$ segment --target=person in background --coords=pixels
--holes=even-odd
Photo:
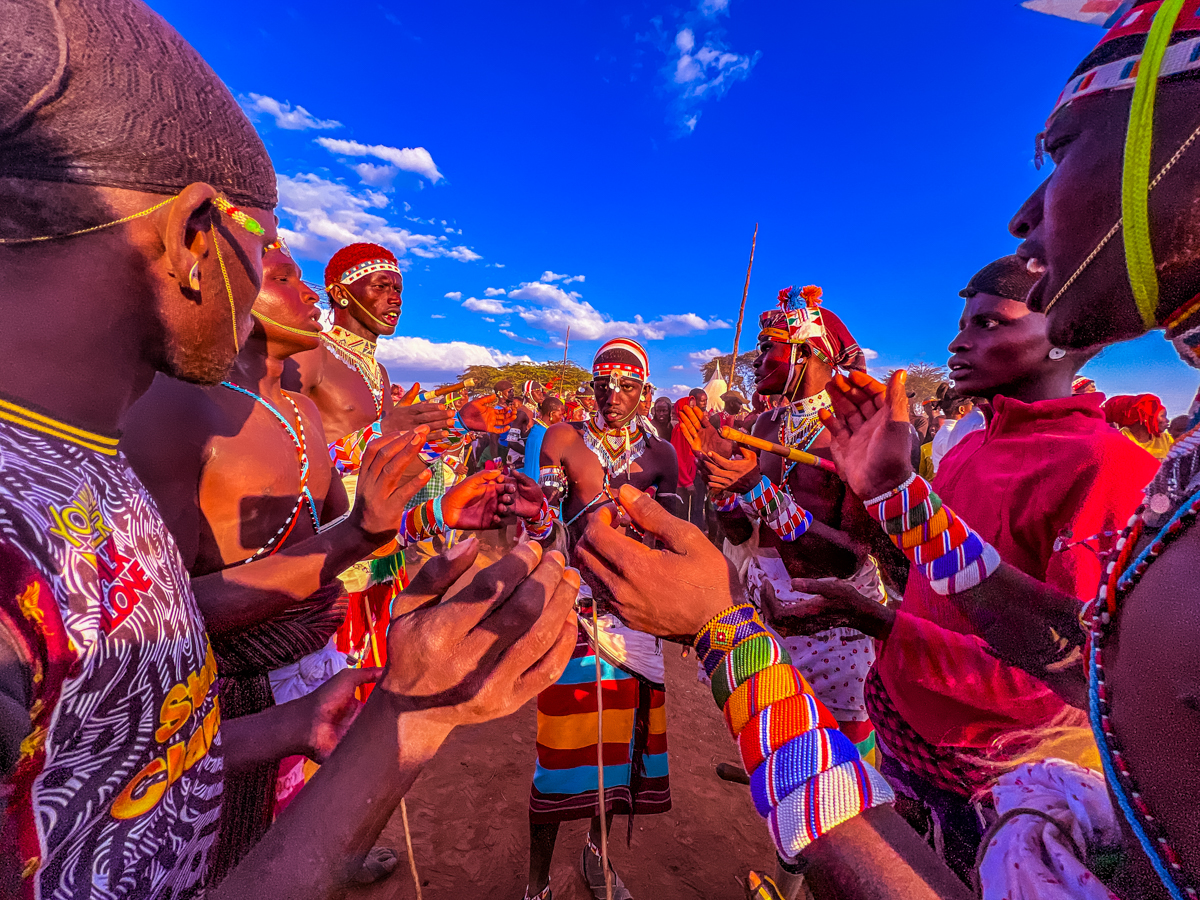
[[[931,466],[935,474],[944,455],[967,434],[984,426],[985,422],[982,412],[976,413],[974,401],[954,393],[949,393],[941,402],[940,406],[944,416],[940,427],[931,442],[930,455]]]
[[[1165,459],[1174,441],[1168,430],[1169,422],[1166,409],[1157,396],[1148,393],[1136,395],[1119,395],[1108,399],[1102,407],[1108,422],[1119,429],[1121,433],[1139,445],[1157,459]]]
[[[731,390],[720,396],[724,406],[724,410],[713,415],[713,425],[718,428],[727,427],[741,428],[744,418],[743,412],[747,406],[746,398],[739,391]]]
[[[681,517],[691,522],[703,530],[705,526],[705,516],[704,509],[707,491],[702,482],[697,482],[696,475],[697,471],[694,452],[681,427],[681,409],[694,406],[704,409],[696,400],[693,392],[674,403],[674,416],[675,424],[671,436],[671,443],[677,453],[679,474],[678,492],[683,502]]]
[[[661,439],[669,442],[672,438],[672,403],[668,397],[660,396],[654,403],[651,409],[650,421],[658,435]]]
[[[1184,414],[1171,419],[1168,432],[1173,441],[1178,441],[1190,428],[1190,417]]]

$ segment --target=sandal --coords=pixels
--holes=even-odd
[[[601,861],[601,855],[599,849],[595,847],[589,835],[580,860],[580,868],[581,874],[596,900],[606,900],[606,892],[605,879]],[[609,865],[612,881],[612,894],[613,900],[634,900],[613,868],[610,861]]]

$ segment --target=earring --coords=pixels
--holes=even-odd
[[[338,297],[335,302],[340,306],[344,308],[348,306],[348,301],[343,297]]]
[[[1051,360],[1061,360],[1067,355],[1067,351],[1065,349],[1057,347],[1052,347],[1048,355]]]
[[[192,267],[189,274],[189,283],[192,290],[199,291],[200,287],[200,274],[198,262],[195,262]]]

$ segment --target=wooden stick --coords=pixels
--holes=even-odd
[[[564,354],[562,367],[560,371],[559,388],[559,399],[564,400],[564,395],[563,391],[565,386],[564,382],[568,359],[570,328],[568,324],[566,331],[564,343]]]
[[[369,643],[371,648],[374,665],[378,668],[382,666],[381,658],[377,642],[375,631],[375,621],[366,592],[365,590],[361,595],[366,619],[368,627]]]
[[[722,427],[721,432],[722,437],[730,441],[762,451],[770,452],[780,456],[790,461],[818,468],[837,475],[837,468],[833,462],[806,452],[761,439],[729,427]]]
[[[752,240],[752,245],[741,304],[734,339],[730,379],[730,391],[737,387],[737,363],[739,342],[744,318],[744,314],[755,251],[758,227],[758,223],[756,223]]]
[[[422,892],[420,880],[416,866],[406,806],[404,798],[402,796],[400,803],[405,839],[410,864],[410,868],[413,878],[416,891],[417,900],[422,900]]]
[[[468,378],[463,381],[458,383],[441,387],[431,391],[424,391],[417,395],[416,402],[425,402],[451,394],[456,393],[461,390],[468,389],[475,385],[475,380],[472,378]]]
[[[606,818],[606,803],[604,783],[604,764],[603,753],[604,741],[602,687],[602,671],[600,655],[597,603],[593,601],[592,610],[595,669],[597,697],[598,737],[597,747],[598,767],[598,800],[601,842],[601,861],[605,880],[606,900],[612,900],[613,896],[608,857]]]

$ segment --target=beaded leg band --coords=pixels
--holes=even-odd
[[[995,548],[985,541],[951,510],[943,505],[926,480],[914,474],[900,486],[866,503],[867,512],[879,522],[895,544],[926,575],[932,589],[942,595],[959,593],[976,587],[999,567],[1001,560]]]
[[[801,851],[832,828],[870,808],[895,799],[885,780],[863,760],[856,746],[838,730],[837,723],[790,660],[786,650],[764,626],[753,606],[741,603],[722,612],[701,629],[694,642],[698,658],[711,678],[714,700],[722,710],[731,734],[738,742],[744,766],[751,779],[751,791],[757,810],[766,820],[778,850],[785,860],[794,861]]]

